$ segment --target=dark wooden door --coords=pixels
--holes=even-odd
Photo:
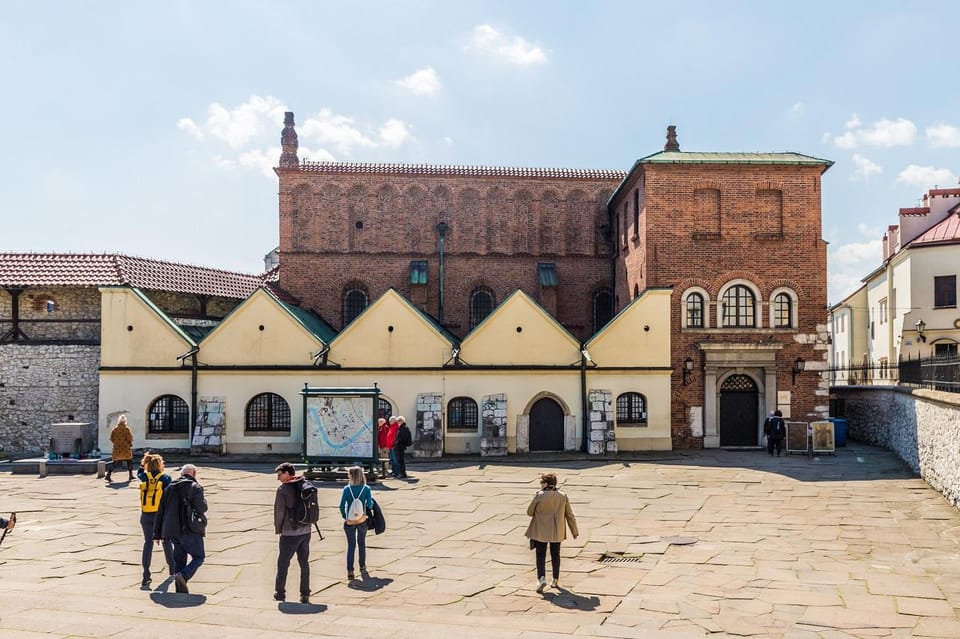
[[[723,382],[720,392],[719,426],[720,446],[755,446],[759,445],[758,412],[758,390],[756,385],[750,377],[738,374],[730,376]]]
[[[544,398],[537,401],[531,409],[529,423],[529,448],[530,452],[543,451],[562,451],[564,447],[564,417],[563,410],[557,402],[548,398]]]

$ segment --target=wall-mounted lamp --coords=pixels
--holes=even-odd
[[[683,385],[687,385],[688,381],[688,377],[693,370],[694,364],[694,360],[689,357],[684,360],[683,367]]]
[[[796,378],[797,374],[803,372],[805,368],[805,360],[798,356],[793,365],[792,372],[792,384],[796,384]]]
[[[915,327],[920,341],[926,343],[926,337],[924,333],[926,325],[922,318],[915,323]]]
[[[593,361],[591,356],[587,349],[581,349],[581,354],[585,362],[589,362],[588,363]]]

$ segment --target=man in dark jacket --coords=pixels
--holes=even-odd
[[[400,416],[397,419],[399,426],[393,449],[395,457],[397,468],[395,476],[399,478],[407,478],[405,459],[404,457],[406,448],[412,445],[412,437],[410,429],[407,425],[404,417]]]
[[[162,539],[172,542],[175,584],[177,593],[189,593],[187,583],[194,575],[205,559],[204,544],[207,505],[203,488],[197,480],[197,468],[191,464],[186,464],[181,469],[181,478],[173,482],[164,490],[157,513],[154,531],[154,539],[159,543]],[[185,518],[190,517],[191,512],[199,514],[200,523],[191,523]],[[188,554],[190,559],[187,563]]]
[[[774,455],[774,448],[776,448],[776,454],[780,457],[783,446],[783,441],[786,435],[785,421],[782,418],[782,412],[778,409],[773,412],[773,414],[765,420],[764,431],[767,437],[767,450],[770,455]]]
[[[310,585],[309,545],[311,534],[311,525],[298,523],[293,517],[296,500],[300,499],[299,492],[306,479],[296,476],[294,465],[284,462],[275,468],[278,481],[283,482],[277,488],[274,507],[274,516],[275,532],[280,536],[274,599],[278,601],[284,601],[286,580],[292,557],[296,554],[300,570],[300,603],[309,603]]]

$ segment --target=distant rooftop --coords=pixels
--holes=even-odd
[[[648,164],[766,164],[789,165],[819,165],[828,167],[833,165],[833,161],[828,160],[793,152],[771,153],[746,153],[661,151],[640,159],[637,163]]]
[[[470,177],[519,177],[622,180],[628,174],[623,170],[516,167],[418,164],[384,163],[316,162],[302,161],[297,170],[309,172],[345,174],[380,174]]]

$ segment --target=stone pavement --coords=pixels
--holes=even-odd
[[[555,462],[508,459],[497,463],[472,460],[409,464],[412,481],[388,480],[373,490],[389,523],[386,534],[368,537],[368,578],[346,582],[345,543],[336,509],[342,484],[320,483],[324,541],[312,540],[312,605],[272,601],[277,541],[272,531],[271,510],[276,481],[270,464],[200,466],[211,509],[206,562],[190,585],[191,595],[175,594],[172,582],[155,579],[153,591],[140,590],[140,543],[136,484],[108,484],[91,476],[34,476],[0,474],[0,510],[17,510],[21,521],[0,547],[0,636],[4,639],[190,637],[241,639],[291,637],[541,639],[561,637],[826,637],[960,637],[960,513],[882,449],[851,445],[834,456],[773,458],[760,451],[704,451],[649,454],[630,459]],[[536,594],[532,554],[523,533],[528,522],[525,512],[542,470],[555,470],[573,503],[582,535],[564,543],[560,589]],[[295,593],[298,570],[294,561],[287,590]],[[154,568],[164,563],[158,550]]]

